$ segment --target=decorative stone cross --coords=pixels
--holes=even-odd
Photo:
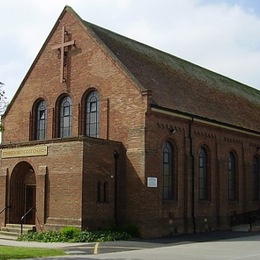
[[[60,66],[60,83],[64,82],[66,79],[64,77],[64,73],[65,61],[64,63],[65,53],[66,52],[65,48],[71,46],[75,44],[75,40],[68,41],[66,42],[65,36],[68,34],[66,30],[64,25],[62,28],[62,39],[61,44],[56,45],[53,47],[52,48],[53,50],[58,49],[60,52],[61,65]]]

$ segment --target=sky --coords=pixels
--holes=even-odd
[[[179,57],[213,71],[260,90],[260,0],[254,0],[43,0],[9,0],[0,2],[1,17],[0,26],[0,82],[4,83],[4,90],[9,101],[11,100],[45,41],[63,9],[67,5],[71,6],[80,17],[85,20]]]

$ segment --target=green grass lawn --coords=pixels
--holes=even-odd
[[[26,258],[43,257],[54,256],[65,255],[65,253],[64,251],[60,249],[38,248],[16,247],[4,246],[0,246],[0,259],[22,259]]]

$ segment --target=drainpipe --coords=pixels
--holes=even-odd
[[[191,186],[192,191],[191,195],[192,211],[192,219],[193,229],[193,233],[196,234],[196,227],[195,210],[195,167],[194,160],[193,147],[192,130],[192,124],[194,121],[193,117],[192,119],[189,123],[189,133],[190,149],[190,153],[192,172],[192,188]]]
[[[114,155],[114,175],[115,175],[114,179],[115,183],[114,188],[114,213],[115,225],[117,228],[118,224],[118,214],[117,210],[118,206],[118,198],[117,200],[118,194],[118,163],[119,154],[116,149],[115,151],[114,149],[113,157]]]

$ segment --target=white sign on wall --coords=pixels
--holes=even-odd
[[[147,180],[147,187],[149,187],[156,188],[157,186],[157,178],[155,177],[148,177]]]

